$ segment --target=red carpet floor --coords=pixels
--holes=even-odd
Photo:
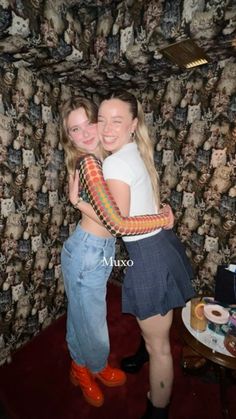
[[[69,374],[70,360],[65,341],[65,317],[63,316],[29,343],[15,353],[11,363],[0,368],[0,403],[3,407],[7,419],[140,419],[145,408],[145,401],[148,388],[148,367],[147,363],[137,375],[128,374],[127,384],[119,388],[107,388],[101,384],[105,397],[105,404],[99,408],[90,407],[84,400],[79,388],[74,387],[69,380]],[[183,374],[180,365],[182,342],[174,323],[172,329],[171,340],[174,359],[175,377],[173,396],[170,413],[170,419],[221,419],[221,408],[218,383],[209,376],[196,377]],[[124,355],[133,353],[139,342],[139,331],[135,319],[131,316],[121,314],[120,301],[121,288],[113,284],[108,285],[108,318],[111,342],[110,364],[117,366]],[[232,418],[236,416],[236,400],[235,396],[236,388],[235,384],[228,387],[228,400]]]

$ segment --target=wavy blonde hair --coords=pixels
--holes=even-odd
[[[149,135],[148,128],[145,122],[144,112],[140,103],[133,94],[124,90],[120,90],[112,93],[108,99],[115,98],[113,99],[118,99],[126,103],[128,103],[133,119],[137,118],[138,123],[135,131],[135,135],[134,139],[137,144],[141,157],[143,160],[147,170],[150,177],[151,182],[155,200],[158,211],[160,208],[160,197],[159,176],[156,170],[154,162],[154,145]]]
[[[74,174],[76,167],[77,160],[84,155],[88,154],[86,151],[75,146],[70,137],[68,131],[67,122],[68,124],[68,118],[71,112],[77,109],[82,108],[84,109],[88,119],[92,123],[97,123],[97,119],[98,109],[96,104],[90,100],[84,97],[77,96],[73,96],[62,104],[60,110],[60,141],[63,147],[65,154],[65,163],[69,174]],[[106,154],[100,145],[101,158],[105,158]]]

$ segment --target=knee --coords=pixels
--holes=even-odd
[[[147,340],[146,343],[146,349],[150,356],[161,357],[171,356],[171,350],[170,343],[169,339],[163,340],[159,340]]]

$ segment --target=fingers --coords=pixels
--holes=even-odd
[[[168,225],[165,226],[164,229],[172,229],[174,225],[174,215],[171,208],[169,204],[166,204],[162,205],[162,209],[161,207],[160,213],[167,215],[169,219],[169,221]]]
[[[69,180],[72,181],[76,180],[77,179],[78,181],[79,177],[79,171],[76,169],[74,173],[74,176],[73,174],[69,174]]]
[[[79,172],[80,171],[76,170],[74,175],[70,174],[69,177],[69,186],[72,187],[75,185],[77,185],[79,182]]]
[[[74,180],[74,176],[73,175],[69,175],[69,179],[68,184],[69,182],[69,188],[71,188],[73,184]]]
[[[74,174],[75,175],[71,174],[70,173],[68,181],[69,187],[69,197],[70,201],[72,204],[78,199],[79,189],[79,172],[77,169]]]
[[[166,212],[170,212],[171,210],[171,208],[169,204],[165,204],[163,207],[163,211]]]
[[[171,212],[171,207],[168,205],[163,206],[160,210],[160,213],[165,214],[167,214]]]

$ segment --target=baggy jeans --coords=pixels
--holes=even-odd
[[[73,233],[64,243],[61,255],[61,263],[62,271],[68,303],[67,312],[67,327],[66,338],[70,354],[75,363],[88,368],[95,373],[102,370],[106,366],[110,348],[107,321],[106,295],[107,281],[112,269],[112,264],[105,262],[114,259],[115,251],[115,238],[105,238],[99,237],[85,231],[78,225]]]

